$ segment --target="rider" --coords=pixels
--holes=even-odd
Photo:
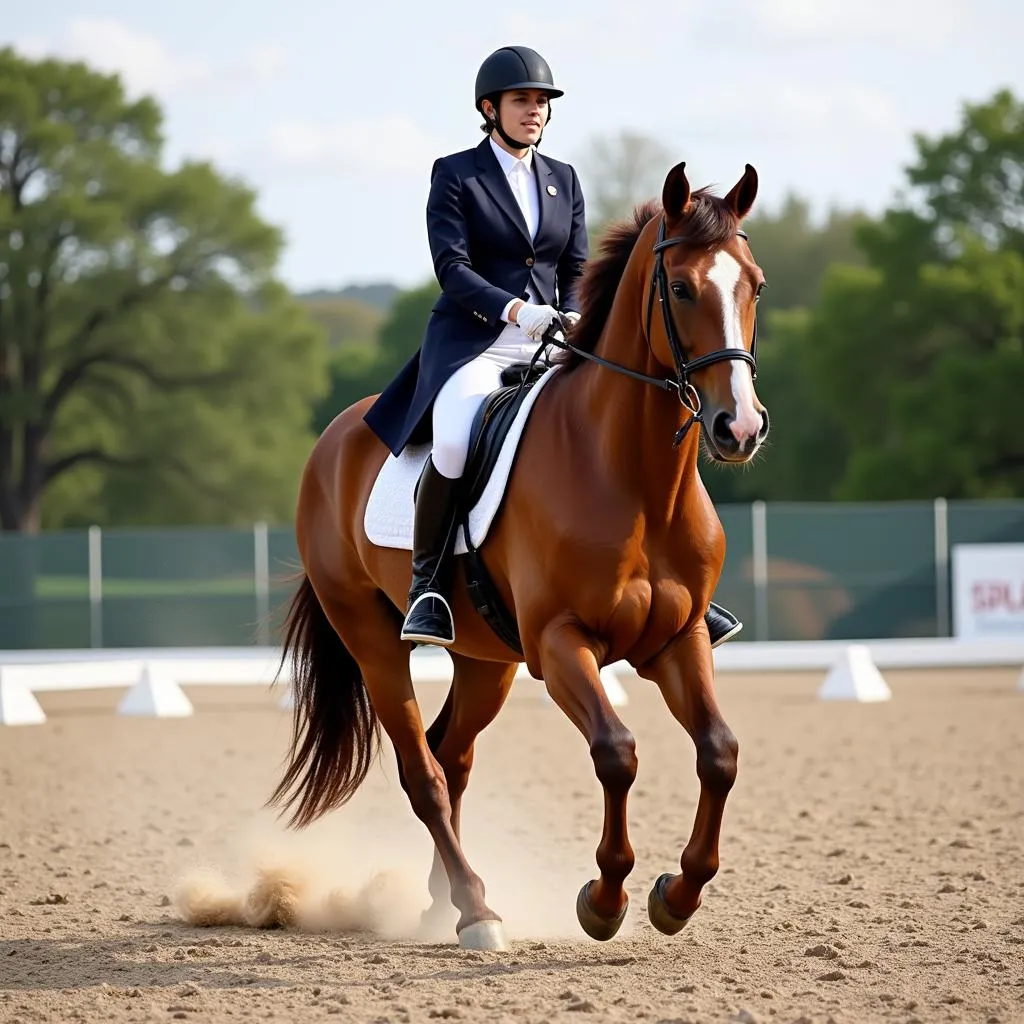
[[[506,46],[486,57],[476,76],[475,101],[486,137],[478,146],[435,160],[427,204],[427,231],[434,267],[442,293],[434,306],[420,348],[366,413],[365,421],[396,456],[408,443],[433,442],[416,491],[411,586],[401,638],[421,643],[451,646],[456,636],[449,598],[456,505],[475,413],[488,395],[499,387],[502,369],[532,358],[548,328],[562,316],[577,321],[575,288],[588,255],[583,193],[574,167],[538,153],[544,129],[550,120],[550,100],[563,96],[544,57],[526,46]],[[712,603],[706,617],[714,646],[743,628],[735,617]]]

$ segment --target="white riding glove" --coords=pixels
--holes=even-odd
[[[581,320],[581,313],[574,311],[563,311],[562,317],[570,322],[574,326]]]
[[[535,341],[540,342],[545,332],[552,324],[558,322],[558,313],[552,306],[525,303],[519,309],[516,315],[516,321],[526,336]]]

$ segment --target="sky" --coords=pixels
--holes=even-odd
[[[432,274],[423,212],[434,158],[476,145],[483,137],[472,101],[479,63],[496,47],[520,42],[543,53],[566,96],[554,102],[541,151],[576,165],[584,190],[599,170],[585,162],[590,142],[628,131],[653,137],[677,160],[685,160],[691,183],[729,189],[749,161],[760,174],[759,208],[774,209],[789,192],[806,197],[818,217],[834,206],[877,212],[896,197],[913,154],[913,133],[933,135],[955,129],[963,102],[981,102],[1003,86],[1024,97],[1024,4],[1019,0],[610,0],[525,0],[513,5],[447,0],[434,5],[406,0],[181,0],[161,5],[119,0],[49,0],[42,5],[3,3],[0,42],[26,55],[72,57],[121,76],[130,95],[154,95],[165,114],[166,166],[191,158],[210,159],[224,174],[239,177],[257,192],[259,214],[285,232],[280,278],[297,291],[390,281],[406,288],[424,283]]]

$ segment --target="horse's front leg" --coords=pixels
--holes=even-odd
[[[586,738],[597,776],[604,790],[604,819],[602,835],[595,854],[601,877],[584,885],[577,898],[577,915],[583,928],[593,939],[607,940],[617,933],[625,917],[629,899],[622,884],[633,868],[635,857],[628,839],[626,807],[628,792],[636,777],[637,763],[634,738],[618,717],[608,700],[600,679],[599,668],[590,640],[575,623],[562,622],[548,626],[542,634],[540,648],[541,670],[548,693]]]
[[[696,749],[696,771],[700,784],[700,793],[692,831],[680,859],[681,873],[660,876],[649,894],[648,911],[652,924],[665,934],[674,934],[681,930],[700,905],[702,888],[716,875],[719,865],[719,838],[726,801],[737,774],[738,742],[721,715],[715,699],[713,656],[706,627],[702,620],[692,634],[679,636],[651,663],[637,668],[639,674],[654,681],[659,687],[671,712],[691,736]]]

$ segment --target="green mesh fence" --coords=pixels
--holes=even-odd
[[[935,636],[938,605],[934,507],[930,502],[882,505],[784,504],[767,506],[769,635],[773,640],[853,639]]]
[[[173,529],[52,532],[38,536],[0,535],[0,648],[173,647],[275,644],[300,565],[293,530],[286,526],[267,529]],[[746,627],[735,641],[890,638],[949,634],[948,550],[957,543],[1024,542],[1024,502],[950,502],[945,509],[928,503],[724,505],[718,509],[727,540],[726,562],[715,598],[739,615]]]

